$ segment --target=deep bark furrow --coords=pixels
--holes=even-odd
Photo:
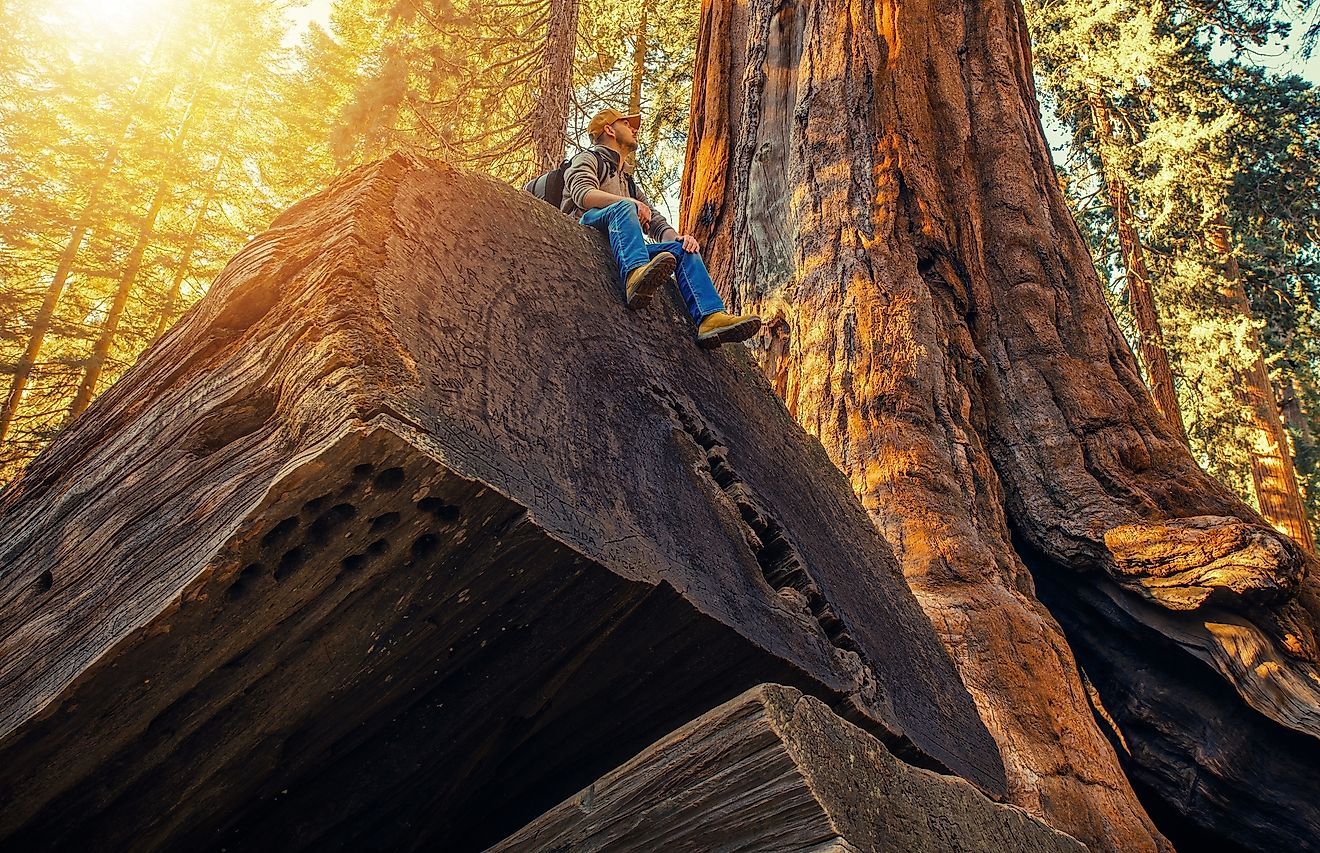
[[[1032,703],[1022,697],[996,698],[1006,678],[977,671],[977,654],[964,644],[966,624],[960,609],[985,613],[987,601],[976,604],[950,589],[950,582],[978,563],[1011,565],[1013,559],[1001,548],[997,556],[977,558],[966,549],[978,529],[992,530],[1004,523],[992,494],[980,504],[991,518],[957,520],[958,512],[933,530],[929,508],[902,524],[884,511],[895,501],[919,507],[946,506],[957,501],[967,478],[929,460],[955,457],[954,442],[929,443],[920,437],[945,414],[963,408],[950,402],[966,392],[941,390],[958,369],[928,360],[946,347],[928,347],[922,342],[936,338],[935,301],[921,291],[921,281],[901,285],[893,279],[902,267],[915,272],[916,256],[898,246],[889,252],[866,252],[868,225],[859,226],[851,183],[858,168],[881,179],[861,219],[895,226],[907,175],[899,172],[901,141],[884,139],[884,127],[864,135],[854,150],[847,87],[814,71],[833,66],[835,56],[820,53],[830,34],[821,29],[808,32],[798,79],[800,128],[807,128],[807,137],[785,134],[794,143],[791,168],[802,168],[802,184],[793,184],[791,222],[796,223],[800,247],[794,261],[801,278],[757,283],[767,299],[748,292],[747,305],[779,311],[793,299],[797,303],[784,313],[795,350],[806,355],[790,369],[796,415],[826,442],[884,529],[908,556],[926,552],[929,543],[960,541],[950,563],[908,561],[905,567],[920,596],[945,589],[947,607],[927,610],[953,652],[971,689],[983,706],[1004,706],[989,716],[996,734],[1017,748],[1005,750],[1016,802],[1040,804],[1041,790],[1027,778],[1046,774],[1022,761],[1032,726],[1012,719]],[[849,362],[873,364],[872,372],[852,375],[852,391],[838,387],[827,364]],[[923,245],[933,248],[950,245],[928,221],[913,223]],[[1015,612],[1020,605],[1008,605],[1020,583],[1012,579],[993,600],[992,612]],[[893,311],[875,311],[869,294],[875,280],[885,281],[883,302]],[[821,7],[806,10],[808,20],[835,20],[847,15]],[[929,498],[912,501],[906,489],[892,486],[920,482]],[[882,328],[892,348],[868,353]],[[976,432],[965,420],[960,426],[939,428],[945,435]],[[849,294],[840,315],[830,315],[830,300],[843,296]],[[880,419],[873,424],[849,424],[846,419],[867,414]],[[910,403],[932,393],[930,411]],[[980,481],[994,482],[994,475],[982,461]],[[1057,636],[1055,661],[1069,659]],[[1080,686],[1072,692],[1080,709],[1086,708]],[[802,363],[818,353],[826,355],[823,364]],[[1092,727],[1088,716],[1077,713],[1083,731]],[[848,214],[842,223],[831,218],[841,211]],[[1024,575],[1019,567],[1009,572],[1010,579]],[[846,413],[842,424],[829,411]],[[1103,834],[1094,823],[1090,836]],[[1004,730],[1022,724],[1015,735]],[[930,204],[920,211],[929,218]]]

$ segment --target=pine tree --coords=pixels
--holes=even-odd
[[[0,479],[32,455],[71,414],[76,414],[184,309],[197,298],[228,258],[275,213],[313,187],[297,169],[278,166],[294,149],[282,144],[292,137],[272,95],[288,70],[280,45],[286,25],[279,9],[253,0],[171,4],[166,15],[139,31],[100,39],[90,23],[58,8],[27,18],[13,41],[15,62],[2,80],[8,97],[0,99],[9,111],[0,150],[8,217],[0,230],[6,295],[15,304],[0,345],[6,376],[0,420]]]
[[[13,365],[0,416],[0,441],[8,435],[41,358],[48,334],[61,322],[56,313],[79,260],[84,271],[101,266],[84,256],[84,245],[108,227],[104,212],[124,190],[116,171],[151,103],[173,90],[161,71],[169,56],[168,34],[177,19],[167,18],[153,34],[146,60],[135,62],[137,73],[118,85],[112,84],[115,66],[128,60],[127,51],[90,52],[76,62],[56,34],[65,21],[41,17],[29,20],[31,28],[26,47],[8,82],[10,113],[3,155],[11,178],[6,189],[13,212],[1,239],[14,270],[13,283],[41,296],[20,308],[19,318],[34,308],[23,327],[23,347]]]
[[[532,95],[534,103],[528,117],[529,131],[534,144],[536,161],[534,171],[539,172],[548,171],[560,163],[565,155],[566,130],[574,81],[574,64],[576,56],[580,0],[550,0],[546,27],[543,65],[536,89]]]
[[[293,56],[281,47],[286,24],[278,8],[251,0],[184,0],[136,31],[105,37],[71,11],[23,2],[0,7],[0,20],[12,23],[0,40],[0,185],[4,217],[0,225],[0,480],[6,478],[70,418],[77,415],[200,295],[227,259],[276,212],[330,182],[341,170],[401,148],[517,181],[559,159],[597,108],[638,104],[645,115],[640,183],[661,204],[675,192],[684,147],[696,13],[695,0],[653,9],[607,0],[533,0],[527,2],[340,0],[327,27],[310,26]]]
[[[546,0],[493,4],[472,0],[417,2],[358,0],[337,5],[328,37],[333,43],[305,43],[306,73],[316,79],[328,65],[336,88],[317,100],[331,102],[331,156],[340,168],[397,150],[415,151],[512,180],[528,176],[562,150],[575,47],[578,7],[576,0]]]

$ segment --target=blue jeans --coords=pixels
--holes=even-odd
[[[693,321],[699,324],[703,318],[717,311],[725,311],[725,305],[716,290],[699,254],[687,252],[679,241],[673,241],[649,244],[644,241],[636,206],[630,202],[621,201],[602,208],[588,209],[581,217],[581,222],[606,234],[621,274],[621,280],[625,282],[630,271],[644,265],[659,252],[670,252],[677,259],[676,277],[679,288]]]

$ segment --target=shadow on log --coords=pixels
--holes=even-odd
[[[203,300],[0,497],[0,838],[7,849],[477,849],[504,836],[654,740],[760,681],[781,681],[818,697],[913,762],[958,773],[994,795],[1004,790],[1003,768],[994,745],[883,541],[820,446],[797,427],[740,350],[700,351],[673,303],[636,316],[623,310],[610,264],[596,236],[523,193],[445,167],[397,157],[352,172],[329,190],[294,207],[236,257]]]

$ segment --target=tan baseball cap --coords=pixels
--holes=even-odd
[[[620,120],[626,120],[634,130],[640,129],[640,114],[626,115],[612,108],[607,108],[600,111],[593,116],[588,127],[588,134],[594,141],[602,134],[605,128]]]

